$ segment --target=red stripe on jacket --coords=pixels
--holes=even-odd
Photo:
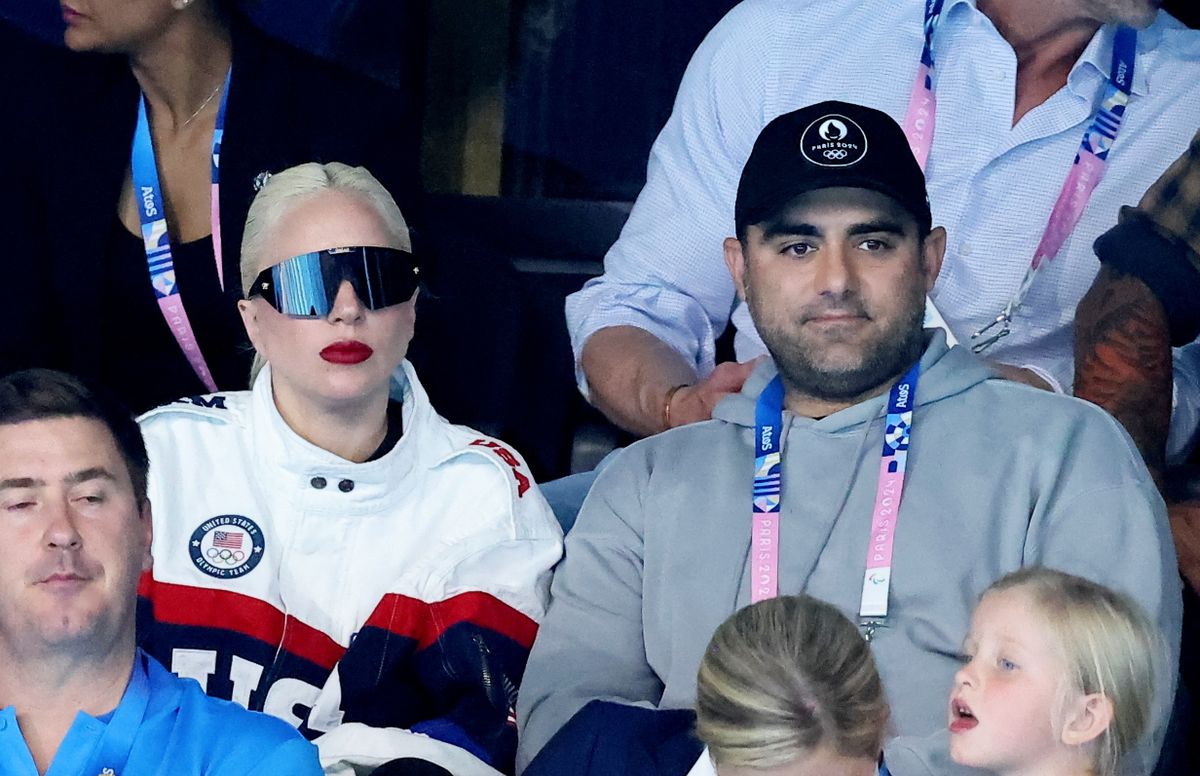
[[[272,605],[253,597],[229,591],[158,582],[146,571],[140,580],[138,594],[152,603],[154,620],[166,624],[230,630],[271,645],[281,645],[283,650],[330,671],[347,650],[323,632],[285,614]],[[450,628],[463,622],[506,636],[527,650],[531,647],[538,627],[536,622],[488,593],[473,591],[458,594],[446,600],[430,603],[397,594],[386,594],[362,626],[380,628],[398,636],[415,640],[417,652],[433,645]]]
[[[363,627],[377,627],[403,637],[412,638],[418,642],[417,650],[422,650],[436,642],[446,630],[460,623],[467,622],[503,635],[528,650],[531,646],[538,627],[536,622],[488,593],[474,591],[461,593],[443,601],[428,603],[401,595],[389,594],[384,596]]]
[[[250,596],[223,590],[171,584],[153,580],[144,573],[138,587],[139,596],[151,601],[155,621],[173,625],[214,628],[236,632],[270,645],[281,645],[285,651],[330,671],[346,650],[326,634],[282,612],[270,604]]]

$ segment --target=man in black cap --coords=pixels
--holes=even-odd
[[[519,771],[539,754],[530,774],[672,771],[661,758],[687,749],[655,738],[664,730],[687,731],[687,724],[652,724],[644,712],[692,708],[698,666],[711,633],[731,612],[755,600],[803,591],[840,607],[870,639],[892,708],[896,735],[885,750],[892,774],[947,774],[947,699],[974,603],[993,579],[1026,565],[1046,565],[1087,577],[1132,595],[1156,621],[1177,657],[1181,602],[1165,509],[1134,445],[1111,418],[1093,405],[998,378],[964,347],[948,348],[943,331],[923,329],[923,301],[940,268],[946,237],[932,226],[923,179],[899,126],[880,111],[828,101],[778,117],[760,133],[741,176],[735,210],[737,236],[725,240],[725,262],[772,357],[758,364],[741,391],[718,403],[711,421],[691,424],[637,442],[600,474],[571,533],[553,584],[551,604],[532,651],[519,698]],[[1173,672],[1164,669],[1156,700],[1155,735],[1141,756],[1142,773],[1151,771],[1171,697]]]
[[[761,132],[740,179],[735,207],[736,236],[725,239],[725,260],[741,298],[747,302],[761,337],[790,385],[803,388],[809,396],[832,399],[838,407],[883,392],[926,348],[923,328],[924,298],[936,279],[947,242],[944,228],[932,229],[924,178],[900,130],[886,114],[846,103],[829,102],[778,117]]]

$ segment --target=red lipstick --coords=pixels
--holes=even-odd
[[[333,343],[320,351],[320,357],[330,363],[346,365],[351,365],[364,362],[373,355],[373,349],[364,343],[354,340],[345,340]]]

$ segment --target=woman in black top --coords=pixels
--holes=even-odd
[[[4,75],[0,144],[8,153],[8,180],[0,189],[0,272],[10,291],[0,310],[0,372],[34,365],[61,368],[107,384],[137,411],[207,389],[161,310],[151,279],[139,218],[144,205],[143,176],[134,181],[131,156],[142,96],[174,265],[174,281],[211,380],[221,390],[244,389],[248,382],[250,352],[234,305],[242,227],[258,176],[304,161],[337,161],[370,167],[405,208],[415,208],[418,125],[414,99],[268,38],[218,0],[63,0],[66,50],[45,46],[0,23],[0,70]],[[224,102],[224,131],[219,154],[219,222],[212,214],[214,128]],[[221,283],[212,239],[214,223],[219,223]]]

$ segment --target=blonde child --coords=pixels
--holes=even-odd
[[[965,644],[966,664],[957,672],[949,703],[950,754],[955,763],[991,770],[1000,776],[1035,774],[1042,776],[1116,776],[1122,757],[1133,749],[1149,728],[1156,666],[1162,649],[1151,622],[1130,599],[1088,580],[1046,568],[1029,568],[1007,575],[992,585],[979,600]]]
[[[870,650],[854,625],[834,607],[805,595],[770,598],[736,612],[715,631],[699,669],[697,688],[697,734],[708,747],[711,765],[704,756],[693,773],[715,770],[718,776],[804,776],[813,775],[875,776],[890,712]]]

